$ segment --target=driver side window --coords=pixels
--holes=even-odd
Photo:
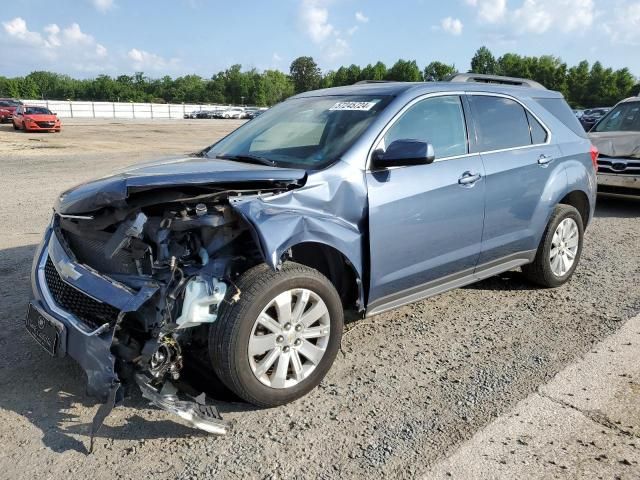
[[[384,145],[388,146],[395,140],[416,140],[432,144],[437,159],[467,154],[467,134],[462,104],[459,96],[438,96],[419,101],[402,114],[387,132],[384,137]]]

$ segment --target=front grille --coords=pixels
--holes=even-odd
[[[99,272],[106,274],[137,274],[138,272],[134,258],[126,248],[119,251],[111,258],[104,256],[105,245],[111,235],[106,234],[100,237],[82,236],[67,230],[62,230],[63,237],[78,262],[90,266]]]
[[[60,276],[50,258],[48,258],[45,267],[45,277],[48,288],[54,300],[60,307],[69,312],[88,325],[94,328],[97,328],[102,325],[116,320],[119,313],[118,309],[112,306],[97,301],[88,296],[66,283]]]
[[[52,128],[55,126],[55,122],[46,122],[42,121],[44,122],[36,122],[39,127],[42,128]]]
[[[598,159],[598,172],[610,174],[633,175],[640,175],[640,159],[626,158],[618,158],[601,155]]]

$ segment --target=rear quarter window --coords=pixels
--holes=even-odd
[[[588,138],[588,137],[584,129],[564,99],[560,98],[535,98],[536,102],[538,103],[577,135],[583,138]]]
[[[482,152],[514,148],[531,145],[531,132],[525,109],[518,103],[508,98],[482,95],[470,95],[469,100],[473,112],[478,139],[478,146]]]

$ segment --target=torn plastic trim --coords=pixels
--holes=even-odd
[[[141,391],[142,395],[154,405],[162,409],[178,416],[194,427],[213,434],[224,435],[228,432],[228,423],[224,421],[215,405],[208,401],[204,393],[192,400],[181,400],[178,396],[178,391],[171,382],[165,382],[159,390],[153,386],[150,378],[142,374],[135,374],[135,380]]]
[[[138,292],[127,286],[99,273],[90,267],[76,262],[60,239],[58,230],[53,229],[48,242],[47,253],[64,282],[97,301],[111,305],[122,312],[132,312],[137,310],[159,290],[160,286],[156,283],[149,280]],[[41,265],[40,283],[41,287],[47,284],[44,279],[44,266]],[[83,323],[79,321],[79,328],[88,331]]]

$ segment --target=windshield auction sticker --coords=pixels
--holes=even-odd
[[[339,102],[332,106],[329,110],[332,111],[368,111],[372,109],[376,105],[377,101],[371,102],[362,102],[348,101],[346,102]]]

